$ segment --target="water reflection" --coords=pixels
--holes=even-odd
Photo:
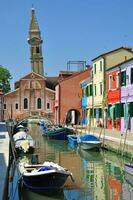
[[[76,148],[70,148],[67,141],[63,141],[49,140],[45,138],[41,135],[41,130],[37,125],[32,125],[30,130],[33,137],[36,141],[36,147],[35,154],[38,154],[39,158],[39,162],[41,163],[45,161],[53,161],[64,167],[69,169],[73,174],[75,180],[74,184],[69,177],[65,184],[63,191],[57,194],[48,195],[44,194],[39,194],[29,191],[25,189],[21,192],[21,199],[27,200],[32,198],[32,200],[37,199],[41,200],[44,199],[50,200],[54,199],[75,200],[119,200],[125,199],[126,200],[133,200],[133,176],[130,176],[124,172],[124,163],[128,161],[126,159],[109,152],[92,152],[90,151],[88,152],[84,150]],[[13,200],[15,199],[9,198]]]

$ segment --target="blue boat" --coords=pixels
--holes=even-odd
[[[85,150],[98,149],[101,147],[101,142],[98,137],[95,136],[90,134],[85,134],[87,135],[83,135],[78,138],[78,143],[79,147],[80,147]]]
[[[78,143],[77,140],[79,136],[75,135],[68,135],[67,138],[68,138],[68,142],[69,142],[71,146],[75,146],[79,144]]]
[[[66,127],[52,126],[49,127],[45,127],[43,130],[43,135],[48,137],[52,139],[63,140],[67,140],[67,135],[75,133],[74,132],[73,130]]]

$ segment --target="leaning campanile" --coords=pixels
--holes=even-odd
[[[32,71],[37,73],[41,75],[44,75],[43,64],[42,47],[42,42],[43,42],[41,38],[41,34],[38,23],[36,17],[35,13],[35,9],[33,8],[32,7],[31,20],[30,19],[29,35],[28,42],[30,46],[30,55],[31,67]]]

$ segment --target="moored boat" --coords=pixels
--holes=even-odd
[[[78,138],[78,143],[79,147],[80,147],[85,150],[99,149],[101,146],[101,142],[98,137],[95,136],[90,134],[85,134],[87,135],[83,135]]]
[[[19,170],[22,177],[22,182],[28,189],[36,191],[36,190],[39,191],[57,190],[62,189],[66,180],[69,176],[72,178],[72,173],[68,172],[70,171],[62,167],[55,163],[51,162],[44,162],[44,163],[40,165],[41,164],[33,165],[29,165],[24,163],[20,163],[19,166]]]
[[[67,138],[68,138],[68,142],[69,142],[71,146],[75,146],[79,144],[78,143],[77,141],[79,136],[77,135],[71,134],[73,135],[68,135]]]
[[[43,134],[43,135],[48,137],[52,139],[63,140],[67,140],[67,135],[75,133],[74,132],[73,130],[66,127],[52,126],[47,126],[49,127],[45,127]]]
[[[24,153],[28,152],[32,152],[34,150],[35,146],[35,142],[29,134],[23,131],[20,131],[13,135],[14,143],[15,143],[15,147],[18,153],[21,151],[25,152]]]

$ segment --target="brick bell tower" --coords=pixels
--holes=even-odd
[[[30,55],[31,67],[32,71],[37,73],[41,75],[44,75],[43,63],[42,48],[42,44],[43,40],[41,38],[41,34],[38,23],[36,17],[35,13],[35,9],[33,8],[32,7],[31,13],[31,17],[29,31],[29,35],[28,42],[30,46]]]

